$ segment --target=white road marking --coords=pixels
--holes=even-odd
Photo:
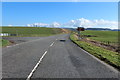
[[[16,45],[12,45],[15,46],[20,45],[18,44],[14,44]]]
[[[54,42],[53,43],[49,46],[53,46]]]
[[[12,47],[19,45],[20,44],[14,44],[16,45],[6,46],[7,48]]]
[[[29,75],[26,80],[30,80],[30,79],[37,68],[46,54],[47,52],[46,50],[45,52],[40,59],[33,69]]]
[[[14,45],[18,45],[20,44],[16,44]]]
[[[58,40],[57,38],[56,40]]]
[[[11,46],[6,46],[9,47],[13,47]]]

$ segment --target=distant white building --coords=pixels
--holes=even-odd
[[[7,33],[0,33],[0,36],[9,36],[9,34]]]

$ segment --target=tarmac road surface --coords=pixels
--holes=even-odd
[[[28,40],[21,43],[19,42],[16,44],[6,47],[2,49],[2,73],[3,79],[10,78],[23,78],[27,80],[30,80],[30,78],[118,78],[118,71],[112,67],[103,62],[92,56],[88,53],[73,43],[69,40],[69,34],[62,34],[64,35],[59,35],[47,37],[36,38],[35,40],[33,37],[31,41],[30,39],[32,38],[27,38]]]

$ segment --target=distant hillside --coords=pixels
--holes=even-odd
[[[120,29],[112,29],[114,30],[110,30],[113,31],[120,31]]]
[[[85,28],[85,30],[92,30],[105,31],[120,31],[120,29],[115,29],[103,28]],[[76,31],[76,28],[65,28],[68,29],[72,31]]]
[[[97,30],[110,31],[120,31],[120,29],[116,29],[104,28],[86,28],[86,30]]]
[[[61,28],[52,28],[38,27],[2,27],[2,33],[9,33],[11,37],[12,36],[22,36],[22,37],[26,36],[24,37],[29,36],[27,37],[31,36],[35,37],[36,36],[48,36],[57,34],[66,33],[64,32],[63,31]]]
[[[112,29],[106,28],[86,28],[86,30],[108,30],[108,31]]]
[[[76,28],[63,28],[71,31],[77,31]]]

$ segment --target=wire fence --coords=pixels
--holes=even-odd
[[[119,45],[119,42],[107,41],[101,41],[101,44],[112,45]]]

